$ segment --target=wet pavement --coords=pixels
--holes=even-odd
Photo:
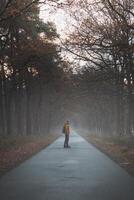
[[[70,139],[71,149],[64,149],[63,146],[64,137],[62,136],[58,139],[51,145],[17,167],[9,172],[0,179],[0,199],[3,200],[71,200],[134,200],[134,178],[127,174],[124,170],[102,153],[93,146],[91,145],[80,136],[76,134],[73,134]]]

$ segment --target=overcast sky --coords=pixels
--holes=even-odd
[[[68,14],[62,9],[58,9],[57,11],[51,11],[51,7],[44,5],[46,6],[41,6],[40,13],[40,17],[44,22],[51,21],[55,23],[57,28],[57,32],[62,36],[60,37],[65,37],[65,34],[69,32],[70,26],[70,18]]]
[[[62,39],[66,38],[66,35],[70,33],[73,29],[72,24],[76,23],[72,19],[67,12],[62,9],[58,9],[58,10],[54,12],[54,11],[52,12],[51,10],[52,8],[48,6],[44,5],[46,6],[41,6],[40,13],[40,17],[44,22],[51,21],[55,23],[57,28],[57,32],[60,34],[60,38]],[[76,60],[74,60],[74,55],[66,51],[65,54],[63,51],[63,55],[65,58],[66,59],[71,62]],[[83,62],[80,64],[83,65]],[[75,68],[74,71],[75,73]]]

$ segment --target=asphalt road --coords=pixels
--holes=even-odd
[[[83,139],[83,138],[74,133],[70,139],[71,149],[63,149],[63,143],[64,137],[62,136],[58,139],[51,145],[17,167],[9,172],[0,179],[0,199],[3,200],[71,200],[134,200],[134,178],[127,174],[124,170],[102,153]]]

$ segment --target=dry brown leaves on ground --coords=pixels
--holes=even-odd
[[[21,140],[21,144],[19,144],[20,142],[20,137],[15,139],[15,145],[12,139],[10,138],[9,142],[7,140],[6,142],[6,146],[2,145],[1,147],[0,145],[0,176],[2,175],[9,170],[15,167],[22,162],[27,159],[31,156],[39,151],[44,148],[55,140],[58,137],[55,135],[48,135],[50,136],[36,137],[32,137],[27,139],[22,137]],[[11,143],[13,143],[13,146],[11,146]],[[18,144],[17,142],[18,140]],[[7,144],[9,143],[9,145]]]
[[[86,140],[87,140],[92,144],[95,146],[104,153],[106,154],[112,159],[116,162],[122,167],[130,174],[134,176],[134,147],[128,145],[122,142],[120,144],[120,141],[116,142],[113,139],[113,142],[111,137],[110,141],[106,139],[100,137],[92,136],[86,136],[88,135],[84,136]]]

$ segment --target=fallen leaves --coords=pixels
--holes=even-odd
[[[57,135],[46,135],[48,136],[38,137],[33,137],[29,138],[29,136],[27,139],[22,137],[21,140],[21,144],[20,141],[20,137],[16,137],[15,140],[14,146],[11,146],[10,143],[13,143],[14,137],[13,140],[5,141],[6,146],[2,145],[4,146],[0,147],[0,176],[2,175],[9,170],[15,167],[19,164],[33,155],[39,151],[44,148],[57,138]]]
[[[87,136],[81,135],[88,141],[94,145],[100,150],[104,153],[106,154],[121,166],[129,173],[134,176],[134,145],[130,145],[132,146],[126,144],[125,141],[123,142],[119,140],[118,142],[111,138],[110,137],[110,142],[109,139],[102,137],[101,139],[101,137],[86,135]]]

